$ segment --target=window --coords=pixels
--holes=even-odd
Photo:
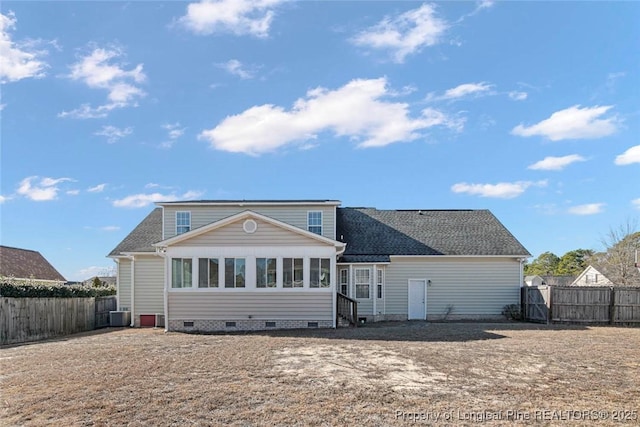
[[[188,211],[180,211],[176,213],[176,235],[182,234],[191,230],[191,213]]]
[[[192,287],[192,259],[186,258],[172,258],[172,288],[188,288]]]
[[[199,274],[198,285],[200,288],[215,287],[219,287],[219,260],[216,258],[199,258]]]
[[[378,268],[377,273],[377,298],[380,299],[383,297],[383,285],[384,279],[383,270]]]
[[[245,258],[225,258],[225,288],[245,288]]]
[[[370,269],[355,269],[355,275],[356,299],[370,299]]]
[[[308,214],[308,231],[322,236],[322,211],[309,211]]]
[[[303,258],[283,258],[283,287],[287,288],[298,287],[303,287]]]
[[[257,288],[275,288],[277,283],[276,264],[276,258],[256,258],[256,284]]]
[[[326,258],[310,258],[310,288],[316,288],[320,287],[325,288],[330,287],[330,259]]]
[[[348,295],[349,286],[347,285],[349,284],[348,277],[349,273],[348,269],[341,269],[340,272],[340,292],[344,295]]]

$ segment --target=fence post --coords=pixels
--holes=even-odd
[[[615,288],[611,286],[610,291],[610,296],[609,315],[610,319],[609,320],[609,324],[614,324],[615,308]]]
[[[552,322],[553,309],[552,311],[553,304],[553,289],[555,289],[551,286],[548,286],[548,300],[547,321],[547,325],[551,324]]]

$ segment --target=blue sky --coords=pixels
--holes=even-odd
[[[346,206],[367,206],[385,209],[490,209],[535,256],[549,249],[559,255],[576,248],[600,249],[600,238],[610,229],[640,216],[640,2],[306,2],[224,0],[213,2],[2,2],[0,48],[1,112],[1,243],[40,251],[69,280],[81,280],[114,266],[105,256],[159,201],[182,199],[338,199]]]

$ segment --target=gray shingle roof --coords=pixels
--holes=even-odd
[[[379,210],[371,208],[337,208],[337,239],[348,244],[342,260],[363,258],[364,256],[403,255],[490,255],[531,256],[528,252],[517,240],[496,218],[489,210]]]
[[[60,281],[65,282],[66,280],[38,251],[23,249],[4,246],[0,246],[0,276],[11,277],[23,279],[31,278],[41,280]]]
[[[155,248],[151,245],[162,240],[162,208],[155,208],[130,234],[109,253],[109,256],[118,256],[125,252],[155,252]]]
[[[484,255],[529,256],[531,255],[496,218],[489,210],[424,210],[420,211],[380,210],[369,208],[337,208],[337,240],[348,243],[340,262],[389,262],[389,255]],[[126,252],[155,252],[153,244],[162,240],[162,209],[156,207],[108,256],[116,256]]]

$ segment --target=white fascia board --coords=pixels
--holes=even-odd
[[[170,238],[152,245],[155,247],[166,247],[189,239],[200,235],[223,227],[237,221],[245,218],[258,219],[284,229],[335,247],[342,248],[347,244],[336,241],[299,228],[291,225],[257,213],[249,210],[246,210],[223,219],[179,235]]]
[[[409,259],[414,258],[437,258],[435,259],[444,258],[514,258],[518,259],[525,258],[530,258],[530,255],[389,255],[390,259],[392,260],[395,258],[405,258]]]
[[[202,202],[195,201],[173,202],[156,202],[155,205],[164,207],[177,206],[236,206],[240,207],[255,206],[340,206],[342,201],[332,200],[326,201],[280,201],[282,202],[254,201],[219,202],[213,201]]]

